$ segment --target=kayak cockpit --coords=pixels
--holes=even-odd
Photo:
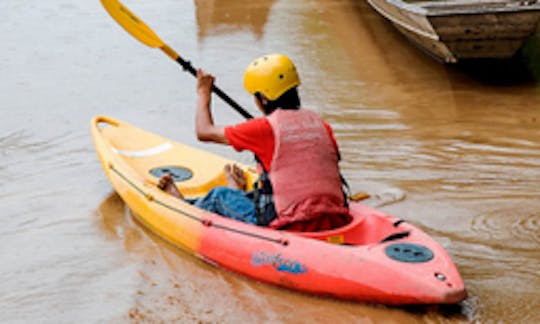
[[[380,243],[402,238],[409,236],[410,232],[409,230],[400,226],[404,221],[399,219],[382,213],[363,205],[356,203],[351,204],[350,213],[352,220],[347,225],[331,230],[315,232],[294,232],[299,236],[321,240],[331,243],[347,245],[366,245]]]

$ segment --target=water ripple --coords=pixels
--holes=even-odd
[[[508,248],[535,249],[540,246],[540,213],[527,211],[520,208],[506,209],[501,209],[478,215],[472,219],[471,225],[471,229],[478,237],[500,242]]]

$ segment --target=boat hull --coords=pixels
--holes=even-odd
[[[239,222],[199,209],[188,203],[164,193],[156,187],[158,179],[151,171],[160,166],[176,166],[188,171],[176,184],[190,199],[202,195],[212,187],[224,184],[223,166],[233,161],[174,142],[108,117],[98,116],[92,120],[91,127],[97,153],[108,179],[139,221],[159,236],[174,245],[213,265],[236,272],[257,280],[312,294],[365,302],[394,305],[417,304],[452,304],[464,300],[466,293],[462,278],[446,251],[434,240],[412,224],[360,204],[351,202],[352,222],[342,228],[324,232],[300,233],[273,230]],[[251,181],[256,175],[254,168],[239,164]]]
[[[540,4],[534,1],[526,2],[517,2],[496,0],[458,1],[444,1],[409,3],[399,0],[367,0],[374,9],[394,24],[399,31],[420,48],[438,59],[447,63],[454,63],[466,59],[504,59],[511,58],[523,45],[529,36],[536,32],[540,16]]]

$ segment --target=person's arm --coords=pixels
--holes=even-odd
[[[196,116],[196,133],[198,140],[206,142],[213,142],[223,144],[230,144],[225,134],[224,127],[214,125],[214,124],[210,108],[212,87],[215,79],[212,75],[207,73],[200,69],[197,70],[197,90],[198,98]]]

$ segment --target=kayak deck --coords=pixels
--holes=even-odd
[[[175,183],[184,196],[189,199],[205,196],[208,191],[217,186],[226,186],[226,180],[224,166],[231,163],[240,164],[232,160],[228,160],[220,157],[213,157],[208,160],[207,153],[188,146],[176,143],[136,128],[128,127],[109,118],[101,117],[98,123],[103,137],[110,139],[110,144],[113,150],[142,177],[145,182],[157,185],[158,178],[149,171],[158,168],[174,167],[186,170],[191,176]],[[252,189],[252,183],[257,179],[256,169],[245,165],[241,165],[245,173],[249,185],[248,190]],[[179,156],[177,152],[182,152],[179,164]],[[115,127],[103,127],[110,124]]]

